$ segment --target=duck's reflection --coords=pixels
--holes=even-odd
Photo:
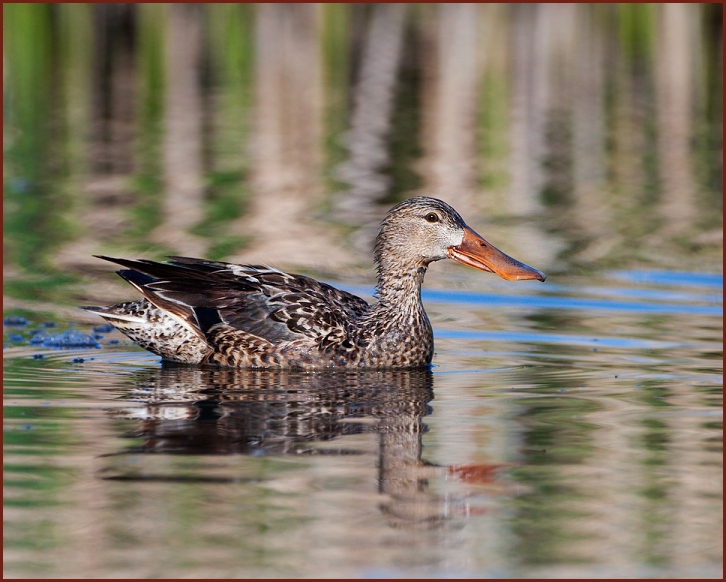
[[[429,403],[433,398],[433,373],[428,369],[371,371],[308,372],[245,370],[164,365],[160,368],[137,373],[133,380],[133,388],[124,396],[135,406],[113,410],[112,415],[138,420],[139,426],[130,436],[142,439],[142,444],[127,449],[125,453],[282,455],[295,454],[371,454],[371,448],[325,443],[343,435],[375,433],[378,440],[378,471],[379,491],[387,496],[381,507],[393,525],[416,524],[436,527],[456,516],[468,515],[474,511],[465,499],[438,496],[428,492],[428,479],[434,471],[450,474],[451,468],[431,465],[422,460],[422,434],[428,429],[422,419],[431,413]]]

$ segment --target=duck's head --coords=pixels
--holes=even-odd
[[[410,266],[426,266],[431,262],[448,258],[483,271],[492,272],[507,280],[526,280],[530,279],[545,280],[545,274],[508,256],[489,243],[468,226],[461,217],[452,207],[440,200],[428,197],[418,197],[403,201],[392,208],[383,221],[376,243],[376,259],[381,269],[404,269]]]

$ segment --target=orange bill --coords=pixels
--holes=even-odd
[[[525,264],[520,262],[505,254],[489,243],[469,227],[465,227],[463,239],[459,245],[449,247],[448,251],[449,257],[463,264],[485,271],[492,272],[507,280],[527,280],[536,279],[543,282],[546,278],[545,274]]]

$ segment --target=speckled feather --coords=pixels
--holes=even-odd
[[[186,363],[207,363],[246,368],[410,367],[430,365],[433,354],[433,332],[419,295],[428,263],[448,257],[446,248],[461,243],[466,225],[457,212],[440,200],[422,197],[410,199],[396,205],[385,218],[376,242],[375,255],[378,270],[377,303],[372,306],[360,298],[305,276],[285,273],[266,266],[242,265],[182,257],[171,257],[167,263],[99,257],[125,267],[117,272],[140,292],[143,300],[106,307],[84,307],[104,318],[137,343],[167,360]],[[425,218],[433,214],[437,217],[434,225]]]

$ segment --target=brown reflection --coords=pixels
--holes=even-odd
[[[371,215],[373,205],[388,193],[390,179],[381,172],[392,163],[387,145],[387,138],[392,129],[395,92],[398,81],[398,70],[401,59],[408,8],[406,4],[376,4],[371,7],[370,22],[365,31],[358,79],[352,93],[353,101],[349,132],[345,141],[350,154],[348,160],[335,169],[339,178],[350,185],[349,191],[337,201],[339,216],[355,224],[360,224],[376,215]]]
[[[442,467],[422,461],[422,434],[428,430],[422,419],[431,413],[429,403],[433,398],[433,376],[430,370],[311,372],[238,370],[165,365],[161,369],[146,370],[135,375],[133,389],[124,398],[137,406],[111,410],[111,416],[138,420],[138,427],[125,436],[144,440],[141,445],[127,448],[119,454],[216,455],[370,455],[373,451],[360,444],[322,444],[343,436],[372,433],[378,436],[377,465],[378,491],[386,496],[379,506],[392,526],[439,527],[458,517],[474,514],[483,510],[470,507],[465,497],[449,494],[445,496],[430,493],[428,479],[437,475],[479,485],[493,482],[497,467],[479,465]],[[140,477],[123,470],[99,476],[116,480],[155,479],[148,474]],[[212,476],[210,481],[220,481],[220,476]],[[208,481],[202,474],[198,481]],[[181,480],[195,480],[185,475]]]
[[[245,202],[245,214],[231,224],[229,230],[250,236],[253,240],[240,254],[229,257],[233,262],[265,263],[279,266],[302,265],[327,268],[344,265],[349,256],[340,251],[340,241],[317,221],[312,211],[318,209],[323,202],[323,82],[322,59],[318,38],[321,4],[280,4],[264,3],[257,6],[255,20],[254,74],[252,84],[254,98],[249,139],[243,146],[250,156],[248,184],[254,194]]]
[[[613,225],[615,221],[607,197],[607,161],[606,140],[607,130],[605,88],[606,84],[607,48],[607,36],[601,21],[602,16],[588,6],[576,5],[576,53],[585,57],[575,59],[573,65],[572,146],[572,215],[575,228],[591,240],[579,254],[581,260],[596,260],[609,252],[618,241]]]
[[[427,182],[427,191],[459,207],[472,207],[476,185],[476,132],[472,130],[477,123],[478,89],[483,71],[479,32],[481,28],[480,6],[476,4],[453,3],[439,5],[438,16],[430,28],[431,74],[425,76],[424,95],[427,113],[424,117],[427,157],[422,161],[421,168]]]
[[[675,3],[661,6],[658,33],[658,59],[654,68],[656,88],[656,101],[659,127],[658,142],[662,188],[660,212],[665,222],[662,234],[668,236],[682,232],[693,226],[696,216],[692,153],[693,79],[696,59],[695,50],[699,21],[698,14],[685,4]]]
[[[539,195],[545,180],[541,162],[545,154],[545,126],[546,112],[551,100],[551,85],[547,76],[549,49],[549,11],[543,5],[523,4],[514,6],[511,24],[511,40],[513,48],[511,67],[512,88],[511,103],[511,140],[510,171],[511,179],[510,190],[511,194],[508,198],[509,212],[514,215],[524,216],[537,214],[543,210]]]

